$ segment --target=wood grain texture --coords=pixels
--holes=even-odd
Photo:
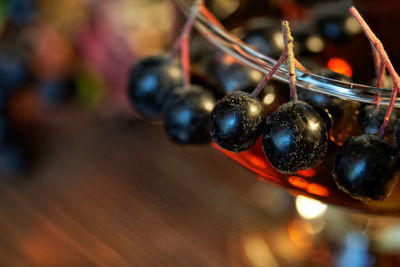
[[[43,152],[32,173],[22,181],[0,183],[0,266],[242,266],[242,256],[233,251],[230,242],[244,231],[266,229],[275,223],[266,210],[254,204],[251,193],[256,185],[265,186],[250,173],[220,154],[209,146],[199,147],[184,147],[173,144],[166,137],[160,125],[152,125],[142,121],[118,122],[101,119],[93,115],[78,114],[54,124]]]

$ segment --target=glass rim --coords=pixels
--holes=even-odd
[[[274,59],[255,50],[249,46],[220,26],[207,19],[201,8],[197,15],[195,26],[202,35],[218,48],[232,56],[240,62],[245,65],[266,74],[270,71],[278,60]],[[308,90],[344,99],[365,103],[376,104],[376,94],[380,92],[380,104],[384,105],[388,105],[391,97],[392,89],[382,88],[349,82],[342,81],[329,78],[315,74],[309,73],[296,69],[296,86]],[[289,83],[288,78],[288,67],[283,63],[272,78],[282,82]],[[182,11],[187,15],[194,0],[175,0]],[[395,107],[400,107],[400,97],[396,97]]]

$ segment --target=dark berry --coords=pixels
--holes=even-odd
[[[263,77],[263,76],[260,72],[237,63],[223,64],[220,64],[216,70],[216,79],[220,84],[224,90],[226,94],[232,93],[232,92],[240,90],[241,91],[252,92],[256,87]]]
[[[218,102],[211,113],[209,123],[211,135],[215,143],[226,150],[237,152],[248,150],[256,141],[260,137],[265,121],[265,114],[263,105],[260,100],[251,97],[249,93],[238,91],[226,96]]]
[[[163,109],[163,104],[166,96],[176,88],[182,85],[182,72],[180,66],[174,62],[173,63],[167,55],[156,55],[141,60],[135,64],[130,74],[128,88],[130,98],[136,110],[142,115],[146,117],[155,118],[160,117]]]
[[[396,179],[395,170],[392,163],[394,156],[394,148],[388,143],[384,141],[375,135],[365,134],[364,135],[353,137],[346,141],[340,149],[336,159],[333,174],[336,182],[339,188],[347,193],[354,198],[367,202],[374,200],[384,200],[389,194]]]
[[[281,54],[283,50],[283,42],[281,28],[280,23],[274,20],[266,19],[253,19],[246,27],[244,36],[242,39],[245,43],[256,48],[256,50],[263,54],[273,58],[278,58]]]
[[[215,65],[216,58],[220,51],[203,37],[204,36],[198,35],[194,35],[193,32],[190,41],[190,54],[191,68],[199,71],[207,75],[210,69],[213,69],[213,65]]]
[[[325,124],[323,120],[320,116],[311,106],[304,102],[300,101],[295,102],[291,101],[281,106],[273,113],[268,117],[262,135],[262,140],[264,152],[271,164],[281,173],[292,174],[302,170],[311,168],[319,164],[326,153],[328,136]]]
[[[326,94],[317,93],[309,90],[299,88],[297,92],[298,92],[298,98],[303,101],[309,104],[317,111],[327,124],[328,129],[332,128],[333,124],[341,119],[344,113],[346,105],[346,101],[341,99],[337,97],[330,96]],[[316,74],[324,77],[341,81],[351,82],[351,79],[343,75],[326,69],[322,69]]]
[[[196,70],[195,68],[192,68],[191,75],[191,83],[195,85],[199,85],[207,91],[211,93],[216,99],[221,99],[225,94],[224,90],[223,89],[217,81],[212,77],[206,74]]]
[[[189,88],[183,88],[175,90],[171,98],[166,105],[163,114],[164,124],[166,132],[171,139],[179,143],[186,144],[201,144],[211,142],[210,131],[208,125],[208,121],[210,113],[215,105],[215,100],[213,96],[202,88],[193,84]]]
[[[361,130],[368,134],[378,134],[381,127],[387,111],[388,107],[379,105],[379,106],[368,104],[370,105],[364,105],[360,108],[358,117],[358,121],[360,125]],[[386,128],[386,132],[393,133],[398,116],[398,109],[394,108],[389,119],[389,121]]]
[[[269,114],[276,110],[279,106],[289,101],[290,101],[290,93],[288,89],[287,91],[287,85],[277,81],[271,80],[260,93],[257,97],[258,98],[263,102],[264,106],[265,113],[268,115]]]

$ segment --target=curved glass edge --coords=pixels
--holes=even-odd
[[[381,89],[365,85],[341,81],[328,78],[314,74],[304,72],[296,69],[297,86],[308,90],[341,98],[365,103],[375,103],[375,95],[380,92],[380,104],[385,105],[389,105],[392,89]],[[233,35],[217,25],[206,19],[206,16],[200,11],[196,20],[196,26],[203,36],[220,49],[231,55],[244,64],[265,74],[271,70],[277,61],[274,59],[260,53],[248,46]],[[283,64],[274,75],[273,78],[282,82],[289,83],[288,78],[288,70],[287,66]],[[193,0],[174,0],[185,14],[188,14],[190,7],[193,3]],[[395,106],[400,108],[400,97],[396,98]]]

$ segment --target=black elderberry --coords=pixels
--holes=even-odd
[[[263,102],[264,106],[265,113],[268,115],[269,114],[276,110],[279,106],[289,101],[290,101],[290,94],[288,90],[287,89],[287,85],[277,81],[272,80],[266,85],[257,97],[259,99]]]
[[[262,141],[264,152],[271,164],[281,173],[292,174],[296,172],[314,167],[322,160],[326,153],[328,136],[325,124],[321,117],[311,106],[304,102],[300,101],[291,101],[281,106],[273,113],[268,117],[262,135]]]
[[[265,121],[265,114],[263,105],[260,100],[252,97],[247,92],[237,91],[226,96],[217,103],[210,115],[209,124],[211,135],[215,143],[225,149],[234,152],[238,152],[248,150],[254,144],[261,134]]]
[[[211,76],[196,70],[194,67],[191,73],[191,83],[195,85],[199,85],[207,91],[211,93],[216,99],[221,99],[224,95],[225,97],[225,92],[224,90],[218,82],[212,77]]]
[[[333,124],[341,119],[345,111],[346,106],[348,105],[348,101],[343,100],[337,97],[334,97],[324,94],[313,92],[309,90],[299,88],[297,92],[298,92],[298,98],[303,101],[309,104],[317,111],[327,124],[328,129],[332,128],[332,124]],[[331,71],[327,69],[323,69],[315,74],[328,78],[347,82],[351,82],[350,78],[341,74]]]
[[[364,105],[360,108],[358,117],[358,121],[363,132],[370,134],[378,134],[386,114],[387,110],[387,106],[383,106],[379,105],[379,106],[368,104],[370,105]],[[386,130],[389,133],[393,133],[398,116],[399,113],[397,109],[393,109],[387,125]]]
[[[255,19],[246,26],[244,37],[242,39],[245,43],[254,47],[261,53],[270,57],[274,58],[278,58],[281,54],[283,50],[284,45],[283,45],[281,29],[279,22],[273,20],[267,19]]]
[[[385,199],[391,191],[397,176],[397,171],[393,164],[394,153],[394,149],[391,145],[375,135],[365,134],[364,135],[353,137],[346,141],[340,149],[336,159],[333,174],[336,182],[339,188],[347,193],[354,198],[367,202]]]
[[[131,72],[130,75],[128,87],[129,95],[135,109],[142,115],[146,117],[155,118],[160,117],[163,108],[163,104],[166,96],[176,88],[182,85],[182,72],[180,66],[174,62],[166,55],[156,55],[143,59],[136,63]]]
[[[192,85],[187,88],[177,88],[172,94],[171,98],[167,102],[163,114],[164,124],[166,132],[171,139],[179,143],[186,144],[201,144],[211,142],[210,131],[208,125],[208,121],[210,113],[214,107],[215,103],[215,98],[201,87],[196,85]]]
[[[237,63],[220,63],[215,71],[215,78],[222,87],[227,95],[228,94],[239,90],[241,91],[252,92],[261,80],[263,76],[260,72]]]

